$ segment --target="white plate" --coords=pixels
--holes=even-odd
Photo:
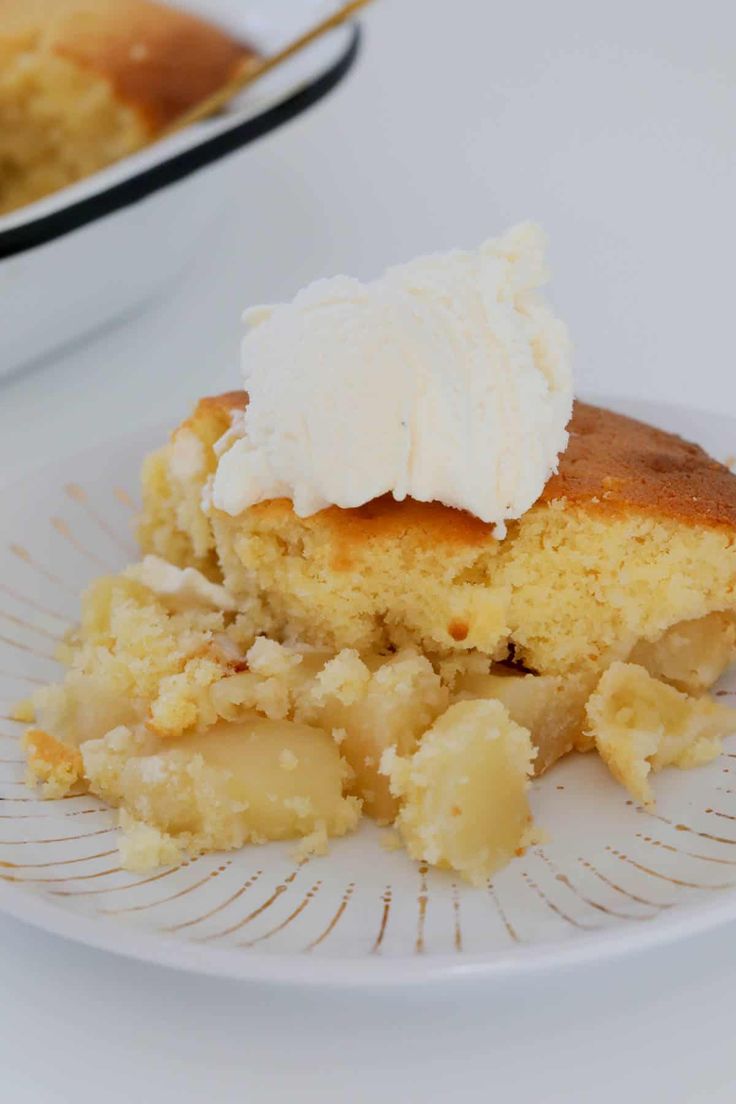
[[[288,845],[253,846],[236,853],[203,857],[180,867],[138,876],[119,870],[113,814],[89,796],[43,803],[25,788],[18,739],[22,727],[8,719],[12,704],[57,670],[52,655],[56,638],[76,615],[79,591],[95,574],[120,567],[135,555],[130,535],[139,465],[144,452],[163,438],[149,434],[129,437],[80,455],[0,493],[0,511],[7,527],[0,554],[0,755],[0,906],[12,915],[89,945],[198,972],[287,983],[385,985],[533,971],[639,950],[714,927],[736,915],[736,741],[719,761],[694,772],[665,772],[656,778],[657,815],[637,810],[594,755],[567,758],[534,786],[533,807],[550,840],[501,872],[485,890],[472,889],[445,873],[419,868],[402,853],[385,852],[370,824],[354,836],[334,843],[328,857],[295,864]],[[736,423],[730,418],[638,403],[627,411],[699,440],[719,459],[727,456],[736,441]],[[736,697],[736,679],[720,689]]]

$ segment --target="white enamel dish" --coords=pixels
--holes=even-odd
[[[201,858],[180,867],[141,875],[119,870],[113,814],[89,796],[44,803],[25,787],[18,739],[22,727],[9,719],[13,703],[56,672],[54,642],[76,616],[79,591],[98,573],[119,568],[135,555],[129,531],[135,508],[137,475],[143,453],[162,439],[163,433],[130,436],[77,456],[0,492],[0,508],[7,523],[0,549],[0,829],[0,907],[13,916],[91,946],[197,972],[289,984],[385,986],[526,974],[630,953],[711,929],[736,917],[736,739],[717,762],[693,772],[663,772],[654,780],[658,802],[655,816],[637,810],[594,755],[570,757],[535,784],[531,803],[549,841],[516,861],[482,890],[466,886],[447,873],[419,868],[402,853],[383,850],[378,831],[367,825],[354,836],[334,842],[327,857],[296,863],[290,845],[272,844]],[[625,411],[696,439],[721,459],[734,450],[736,420],[684,411],[671,406],[631,403]],[[730,678],[718,692],[736,697],[736,679]]]
[[[237,188],[247,187],[247,159],[233,154],[303,112],[331,91],[349,73],[359,50],[359,30],[354,25],[339,27],[235,97],[225,112],[188,128],[33,204],[0,216],[0,295],[3,305],[3,324],[0,334],[0,378],[38,360],[152,301],[183,269]],[[245,6],[223,0],[193,0],[184,6],[221,24],[271,54],[325,14],[325,5],[318,0],[252,0]]]

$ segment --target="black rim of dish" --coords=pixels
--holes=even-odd
[[[337,61],[317,77],[265,112],[147,169],[96,194],[26,224],[0,232],[0,260],[47,243],[136,202],[241,148],[282,125],[320,100],[338,84],[351,68],[359,52],[361,33],[358,24],[353,24],[347,46]]]

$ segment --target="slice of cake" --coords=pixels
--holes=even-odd
[[[535,227],[521,226],[471,252],[421,258],[367,285],[344,277],[315,283],[286,305],[253,309],[244,346],[245,391],[207,398],[143,465],[142,562],[92,584],[83,598],[81,626],[64,645],[65,680],[37,692],[26,742],[30,775],[49,797],[88,790],[121,809],[123,863],[141,869],[173,857],[270,839],[301,838],[301,851],[323,851],[327,839],[354,829],[361,814],[395,825],[412,857],[455,870],[478,885],[535,839],[528,782],[572,750],[595,750],[639,801],[652,803],[649,774],[668,765],[694,766],[714,756],[734,714],[703,695],[734,657],[736,634],[736,476],[694,444],[640,422],[572,400],[566,332],[535,291],[544,282],[543,241]]]
[[[258,603],[265,631],[327,649],[383,650],[412,644],[433,655],[480,653],[492,660],[513,660],[528,670],[544,675],[595,674],[634,653],[643,665],[687,689],[701,691],[717,679],[733,656],[736,601],[736,476],[695,445],[641,422],[582,403],[575,404],[567,450],[537,503],[497,541],[490,526],[464,512],[437,504],[385,498],[351,510],[332,507],[300,519],[286,498],[258,504],[235,518],[202,504],[219,455],[233,445],[246,398],[241,392],[203,400],[165,446],[146,461],[143,472],[144,511],[139,533],[142,548],[181,564],[194,563],[222,582],[242,607]],[[687,655],[691,639],[708,665]]]
[[[207,486],[219,457],[235,440],[243,393],[203,400],[165,446],[145,460],[140,540],[148,556],[121,576],[97,581],[85,596],[81,626],[67,646],[67,680],[36,695],[37,722],[27,739],[31,771],[51,797],[83,786],[126,809],[132,840],[142,819],[152,828],[144,848],[126,843],[128,862],[137,866],[177,845],[191,852],[293,833],[316,841],[354,825],[358,806],[382,823],[414,824],[414,812],[400,812],[409,789],[424,810],[432,800],[408,781],[420,777],[410,765],[429,732],[444,733],[442,747],[463,747],[464,721],[455,732],[452,702],[496,702],[536,746],[532,769],[538,774],[571,749],[596,746],[618,776],[649,800],[632,782],[622,741],[603,717],[615,714],[605,670],[639,671],[665,702],[683,697],[673,687],[701,695],[734,657],[736,477],[697,448],[671,435],[604,410],[576,404],[569,446],[539,502],[499,542],[488,526],[453,508],[389,499],[350,511],[334,507],[302,520],[286,500],[255,506],[234,519],[207,506]],[[274,766],[236,751],[236,738],[259,718],[272,724],[274,756],[297,786],[301,816],[263,819],[255,805],[246,815],[228,795],[263,785],[281,801],[268,774]],[[310,739],[323,770],[304,775],[305,758],[295,750]],[[498,613],[495,621],[475,615],[486,603]],[[462,861],[475,880],[481,867],[466,855]],[[727,729],[730,712],[719,707],[719,734]],[[473,739],[483,763],[492,753]],[[640,693],[636,680],[617,692]]]

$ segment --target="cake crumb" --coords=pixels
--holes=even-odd
[[[27,781],[29,785],[40,784],[42,796],[47,799],[56,799],[65,797],[82,778],[84,773],[82,759],[79,750],[64,743],[43,730],[36,728],[28,728],[21,743],[27,754]]]
[[[391,829],[387,829],[381,832],[380,841],[380,845],[385,851],[392,852],[402,849],[402,842],[398,833]]]
[[[172,836],[134,818],[126,810],[120,809],[119,822],[122,832],[119,843],[120,862],[123,869],[135,872],[144,872],[160,866],[175,866],[181,863],[183,849],[181,843]]]
[[[586,706],[589,730],[599,754],[613,775],[642,806],[653,809],[655,801],[649,775],[671,765],[686,769],[709,763],[722,751],[722,738],[736,731],[736,710],[706,697],[692,697],[654,678],[638,664],[615,662],[605,672]]]
[[[328,835],[324,821],[319,821],[314,831],[302,838],[294,849],[293,852],[294,859],[302,861],[314,855],[322,856],[326,854],[328,850]]]
[[[283,770],[292,771],[296,769],[299,763],[299,760],[295,753],[289,749],[285,748],[279,753],[279,765]]]
[[[313,814],[314,810],[313,804],[310,798],[305,796],[297,796],[283,799],[283,806],[292,811],[300,818],[306,818]]]
[[[343,649],[335,657],[328,661],[317,676],[316,685],[312,693],[315,702],[321,705],[327,697],[334,697],[343,705],[353,705],[360,697],[370,679],[370,671],[355,649]]]
[[[263,676],[282,677],[302,662],[302,655],[265,636],[258,636],[246,655],[246,659],[249,669],[255,673]]]
[[[23,723],[31,723],[36,719],[36,715],[34,705],[31,699],[25,699],[16,703],[11,710],[11,719]]]

